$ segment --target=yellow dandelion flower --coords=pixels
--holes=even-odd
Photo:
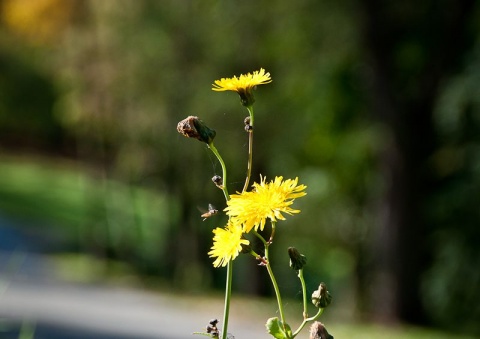
[[[249,240],[242,238],[243,231],[241,225],[229,221],[225,228],[217,228],[213,230],[214,236],[213,241],[213,245],[210,252],[208,254],[210,258],[217,257],[213,263],[214,267],[226,266],[229,261],[235,259],[242,250],[242,245],[249,245]]]
[[[212,90],[217,91],[235,91],[240,95],[241,101],[244,106],[249,106],[253,105],[254,101],[254,97],[252,91],[255,86],[265,84],[272,82],[269,72],[264,72],[266,71],[262,68],[258,71],[254,71],[253,74],[249,73],[245,75],[243,73],[238,77],[234,76],[233,78],[222,78],[219,80],[215,80],[213,85]]]
[[[227,215],[231,217],[236,222],[243,225],[243,231],[246,233],[250,232],[253,228],[263,230],[267,219],[269,219],[273,222],[280,220],[286,220],[282,213],[292,215],[301,211],[290,207],[293,203],[295,199],[306,195],[305,189],[306,185],[298,185],[298,178],[285,180],[281,176],[270,182],[268,184],[265,177],[261,178],[261,182],[253,184],[254,189],[249,192],[238,193],[231,195],[229,200],[225,209]]]

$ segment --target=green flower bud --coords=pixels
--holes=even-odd
[[[332,298],[330,294],[327,290],[326,284],[322,282],[319,286],[317,290],[312,293],[312,295],[311,299],[313,304],[318,308],[326,308],[331,302]]]
[[[293,247],[289,247],[288,249],[288,253],[290,258],[290,267],[296,271],[297,271],[303,268],[306,264],[307,259],[304,255],[300,253],[297,249]]]
[[[239,94],[240,98],[241,104],[246,107],[251,107],[255,102],[254,94],[253,93],[253,89],[256,87],[248,87],[246,88],[241,88],[236,92]]]
[[[201,120],[195,116],[189,116],[177,124],[177,131],[186,137],[193,138],[206,143],[210,145],[213,141],[216,135],[216,131],[210,128]]]

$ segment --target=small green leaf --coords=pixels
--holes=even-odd
[[[285,330],[284,330],[282,322],[276,317],[275,317],[268,319],[266,324],[266,328],[269,334],[271,334],[274,338],[279,339],[287,339],[292,338],[292,333],[289,325],[285,323]]]

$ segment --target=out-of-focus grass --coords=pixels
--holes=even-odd
[[[9,157],[1,157],[0,162],[0,210],[5,213],[22,218],[46,221],[52,221],[56,224],[69,225],[76,224],[84,219],[86,203],[84,196],[85,191],[95,186],[93,182],[72,166],[65,166],[66,164],[47,162],[43,159],[36,159]]]
[[[72,162],[55,159],[10,157],[2,156],[0,160],[0,212],[20,220],[19,225],[41,228],[42,232],[59,232],[72,244],[83,244],[88,247],[93,240],[95,244],[113,249],[117,248],[121,250],[127,244],[143,258],[153,257],[164,247],[168,228],[176,222],[178,210],[176,201],[163,193],[149,188],[130,185],[110,178],[105,178],[104,174]]]

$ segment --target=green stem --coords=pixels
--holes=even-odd
[[[266,266],[268,272],[273,285],[277,300],[280,317],[280,319],[282,323],[284,331],[286,332],[286,326],[285,317],[284,313],[282,300],[279,288],[273,272],[271,268],[269,257],[269,247],[270,243],[265,241],[257,232],[257,236],[261,238],[264,243],[265,247],[265,258],[267,263]],[[274,227],[275,226],[273,222],[272,223],[272,227]]]
[[[253,128],[248,132],[249,134],[249,144],[248,153],[247,174],[246,179],[242,192],[244,192],[248,189],[249,183],[251,177],[253,158],[253,135],[254,119],[253,106],[248,106],[247,109],[249,111],[250,119],[250,126]]]
[[[223,322],[222,339],[226,339],[228,332],[228,326],[230,306],[231,295],[233,270],[233,262],[234,261],[230,260],[227,265],[226,285],[225,292],[225,298],[224,311]],[[223,184],[221,188],[224,194],[226,201],[230,200],[230,198],[227,187],[227,172],[225,164],[220,154],[212,142],[208,146],[215,155],[220,163],[222,168],[222,176]]]
[[[274,222],[272,222],[272,231],[269,239],[268,242],[269,246],[273,241],[273,239],[275,235],[276,227],[276,223]]]
[[[230,260],[227,265],[226,285],[225,294],[224,315],[223,322],[222,339],[227,339],[228,331],[228,322],[229,318],[230,302],[231,296],[232,280],[233,264],[233,260]]]
[[[227,172],[225,164],[222,157],[221,156],[216,148],[213,143],[207,144],[208,146],[217,158],[221,165],[222,169],[222,179],[223,181],[222,190],[227,201],[230,199],[227,187],[226,185],[227,181]]]
[[[250,126],[254,127],[254,116],[253,105],[246,107],[249,113],[250,117]]]
[[[315,321],[323,313],[324,309],[325,308],[319,308],[319,309],[316,315],[312,317],[308,318],[305,318],[301,324],[295,332],[293,333],[292,338],[295,338],[300,332],[307,323],[311,321]]]
[[[303,308],[304,306],[303,315],[304,319],[308,317],[307,300],[306,290],[306,286],[305,281],[303,275],[303,268],[298,271],[298,276],[300,280],[302,288],[303,300]]]
[[[276,296],[277,300],[280,317],[280,319],[282,323],[284,331],[286,331],[285,323],[286,325],[285,319],[282,301],[279,288],[272,270],[271,267],[270,262],[268,258],[268,245],[265,250],[265,256],[267,261],[267,265],[266,266],[275,291]]]
[[[265,247],[267,247],[267,242],[263,236],[262,236],[256,231],[254,230],[256,229],[252,229],[251,232],[261,240]]]

